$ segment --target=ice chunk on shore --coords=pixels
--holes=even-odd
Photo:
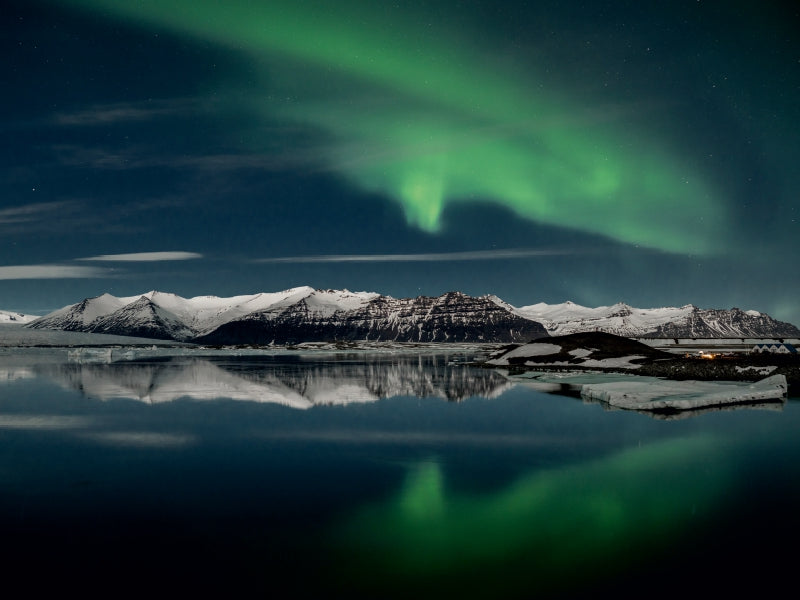
[[[618,408],[642,411],[676,411],[703,408],[756,403],[767,401],[784,401],[787,396],[787,382],[784,375],[773,375],[754,383],[707,381],[674,381],[670,380],[646,381],[622,381],[586,384],[581,389],[581,395],[584,399],[599,401]]]

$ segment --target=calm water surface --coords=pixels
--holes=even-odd
[[[124,589],[157,594],[217,591],[259,597],[282,590],[328,597],[580,597],[608,593],[630,598],[752,592],[766,598],[793,579],[793,547],[800,531],[795,515],[800,497],[800,404],[791,398],[780,410],[713,411],[678,420],[660,420],[514,384],[497,372],[465,366],[468,353],[338,354],[145,358],[107,362],[110,356],[30,351],[0,355],[0,558],[6,585],[23,582],[30,592],[74,590],[104,596]]]

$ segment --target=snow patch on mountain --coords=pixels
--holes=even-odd
[[[0,324],[24,324],[29,323],[37,319],[38,317],[34,315],[30,315],[17,312],[0,310]]]
[[[341,291],[337,290],[316,290],[309,294],[305,299],[305,305],[308,309],[310,313],[319,318],[329,318],[338,312],[348,312],[360,309],[372,300],[380,296],[380,294],[364,292],[353,293],[346,290]]]

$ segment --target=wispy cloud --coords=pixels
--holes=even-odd
[[[67,201],[52,202],[34,203],[8,208],[0,209],[0,224],[10,224],[27,223],[52,216],[56,213],[60,214],[68,209],[72,209],[76,203]]]
[[[94,105],[83,110],[66,113],[59,113],[55,115],[54,119],[57,125],[76,126],[107,125],[119,122],[144,121],[156,118],[199,111],[203,109],[204,104],[195,99],[187,98],[176,98],[178,99],[155,100],[133,103],[117,103]]]
[[[119,262],[144,262],[175,261],[197,259],[204,257],[199,253],[180,251],[169,251],[167,252],[147,252],[120,254],[113,254],[82,258],[75,260],[88,261]]]
[[[0,429],[31,430],[59,430],[82,429],[87,428],[95,424],[87,417],[60,415],[46,415],[20,414],[18,415],[4,415],[0,416]]]
[[[577,254],[581,251],[556,249],[536,249],[518,248],[516,249],[503,249],[439,253],[391,254],[345,255],[322,255],[266,258],[258,259],[255,262],[266,263],[334,263],[357,262],[429,262],[454,261],[502,260]]]
[[[149,168],[199,169],[206,171],[232,171],[242,169],[278,170],[304,167],[319,163],[320,151],[315,149],[296,150],[291,153],[221,154],[192,155],[186,154],[159,154],[151,149],[145,147],[108,150],[103,148],[64,144],[57,144],[52,147],[58,161],[63,166],[122,171]]]
[[[74,279],[107,277],[113,272],[109,269],[96,267],[61,265],[53,264],[41,264],[39,265],[24,265],[0,266],[0,280],[43,279]]]

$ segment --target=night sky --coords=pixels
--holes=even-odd
[[[0,207],[0,308],[38,314],[106,292],[123,297],[155,289],[185,296],[249,294],[306,285],[409,297],[459,290],[472,295],[492,293],[515,305],[572,301],[592,307],[622,301],[637,307],[683,306],[754,309],[800,325],[800,225],[800,10],[796,3],[677,0],[669,2],[354,1],[210,0],[6,0],[2,19]]]

